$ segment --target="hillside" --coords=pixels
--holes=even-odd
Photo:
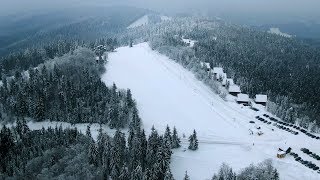
[[[291,147],[295,153],[319,166],[320,163],[310,157],[303,154],[299,149],[304,147],[309,149],[314,152],[320,152],[320,145],[319,140],[312,139],[304,134],[295,135],[274,127],[255,120],[255,116],[261,116],[266,113],[264,109],[260,107],[260,111],[256,112],[246,107],[236,104],[231,96],[227,97],[227,101],[222,100],[219,96],[211,92],[211,90],[195,78],[193,74],[182,67],[170,59],[151,50],[147,43],[142,43],[134,46],[133,48],[125,47],[117,48],[115,53],[110,53],[109,62],[107,65],[108,72],[102,77],[103,81],[110,85],[114,82],[121,88],[130,88],[137,103],[141,116],[144,129],[149,133],[153,124],[158,129],[163,129],[167,124],[171,127],[176,126],[180,136],[185,135],[188,137],[195,128],[199,138],[199,150],[194,152],[188,150],[184,150],[187,146],[187,138],[182,139],[182,147],[174,151],[171,164],[172,171],[176,179],[182,179],[186,169],[192,179],[208,179],[218,170],[220,165],[224,162],[231,165],[237,171],[246,166],[252,163],[257,163],[270,158],[272,159],[275,166],[279,171],[281,179],[318,179],[319,175],[314,171],[295,161],[293,157],[289,155],[283,159],[276,158],[276,154],[279,147]],[[261,131],[265,134],[261,136],[249,134],[249,129],[256,128],[248,121],[255,121],[256,125],[261,127]]]

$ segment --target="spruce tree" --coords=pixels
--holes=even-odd
[[[185,171],[185,175],[183,179],[184,180],[190,180],[190,178],[188,174],[187,175],[187,171]]]
[[[190,135],[189,140],[189,147],[187,147],[191,150],[197,150],[198,148],[198,141],[196,133],[196,131],[194,130],[192,135]]]
[[[172,148],[179,148],[181,146],[180,143],[181,142],[179,136],[178,138],[178,134],[176,129],[174,126],[172,138],[172,142],[171,145],[172,143]]]
[[[134,170],[131,175],[131,176],[130,180],[142,180],[143,179],[143,175],[142,168],[139,164]]]
[[[170,168],[168,168],[165,174],[164,179],[165,180],[174,180],[174,178],[171,172]]]

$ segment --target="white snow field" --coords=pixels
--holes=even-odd
[[[227,102],[222,99],[201,82],[197,80],[193,74],[165,56],[151,50],[147,43],[136,44],[132,48],[126,47],[117,48],[115,52],[109,54],[109,61],[107,65],[107,73],[102,76],[102,79],[108,86],[115,82],[119,88],[130,88],[137,103],[144,127],[148,134],[153,124],[159,131],[164,132],[167,123],[172,129],[175,125],[181,138],[184,133],[187,137],[182,139],[182,147],[173,151],[171,166],[175,179],[183,179],[186,169],[192,180],[199,180],[210,179],[224,161],[238,171],[252,163],[259,163],[266,159],[272,159],[275,166],[279,171],[281,179],[288,180],[296,179],[315,180],[320,178],[319,174],[296,161],[289,155],[282,159],[275,158],[279,147],[290,147],[304,159],[311,161],[320,167],[320,163],[299,151],[303,147],[308,148],[314,152],[320,152],[320,141],[312,139],[303,134],[295,135],[255,120],[255,116],[266,113],[263,108],[257,112],[234,102],[234,98],[228,95]],[[191,151],[187,149],[188,143],[187,138],[192,132],[195,128],[198,134],[199,146],[198,151]],[[248,122],[254,120],[264,134],[261,136],[249,134],[249,129],[254,129],[254,125]]]

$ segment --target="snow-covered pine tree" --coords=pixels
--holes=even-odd
[[[273,172],[272,170],[272,175],[271,180],[279,180],[280,178],[279,179],[279,174],[276,168],[274,168]]]
[[[174,127],[173,131],[172,140],[171,147],[174,148],[179,148],[181,146],[180,143],[180,137],[179,139],[178,134],[176,128]]]
[[[124,165],[121,169],[119,178],[117,179],[120,180],[126,180],[130,179],[130,174],[126,165]]]
[[[165,180],[174,180],[174,178],[171,172],[170,168],[168,168],[165,174],[164,179]]]
[[[190,180],[190,178],[188,174],[187,175],[187,171],[185,171],[185,175],[183,179],[184,180]]]
[[[192,135],[190,135],[189,140],[189,147],[187,147],[191,150],[197,150],[198,148],[198,141],[196,133],[196,131],[194,130]]]
[[[142,168],[139,164],[134,170],[131,175],[131,176],[130,180],[143,180],[143,175]]]
[[[90,125],[88,125],[86,131],[86,135],[91,138],[92,138],[91,134]]]
[[[167,125],[164,135],[164,141],[168,141],[170,144],[171,147],[172,138],[171,131],[168,125]]]
[[[94,140],[90,141],[89,149],[88,153],[89,163],[95,165],[93,166],[98,166],[98,152],[97,147],[94,141],[92,141]]]

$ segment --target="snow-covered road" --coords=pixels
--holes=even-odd
[[[315,152],[320,152],[320,142],[303,135],[296,136],[278,129],[271,130],[272,125],[267,125],[257,121],[255,123],[262,127],[264,134],[263,136],[255,136],[249,135],[248,129],[253,127],[248,122],[264,112],[256,112],[241,106],[231,101],[226,102],[217,95],[211,92],[209,88],[201,82],[196,79],[194,75],[172,60],[156,52],[151,50],[147,43],[141,43],[131,48],[125,47],[118,48],[115,52],[109,54],[109,61],[107,64],[107,73],[102,76],[102,80],[108,85],[112,85],[114,81],[119,88],[131,88],[134,97],[137,101],[144,128],[148,132],[153,124],[159,131],[164,131],[166,124],[172,127],[176,126],[179,134],[189,136],[195,128],[200,142],[198,151],[183,151],[187,146],[186,140],[184,140],[180,149],[174,150],[171,166],[173,172],[176,179],[182,179],[186,169],[192,180],[202,179],[210,179],[214,172],[218,170],[220,165],[224,162],[231,165],[235,170],[239,170],[244,167],[252,163],[257,163],[269,158],[273,159],[276,167],[279,170],[281,179],[319,179],[320,175],[297,162],[293,158],[288,156],[281,160],[276,158],[277,149],[285,144],[293,148],[294,151],[300,154],[300,147],[306,147]],[[314,159],[313,162],[320,166]]]

